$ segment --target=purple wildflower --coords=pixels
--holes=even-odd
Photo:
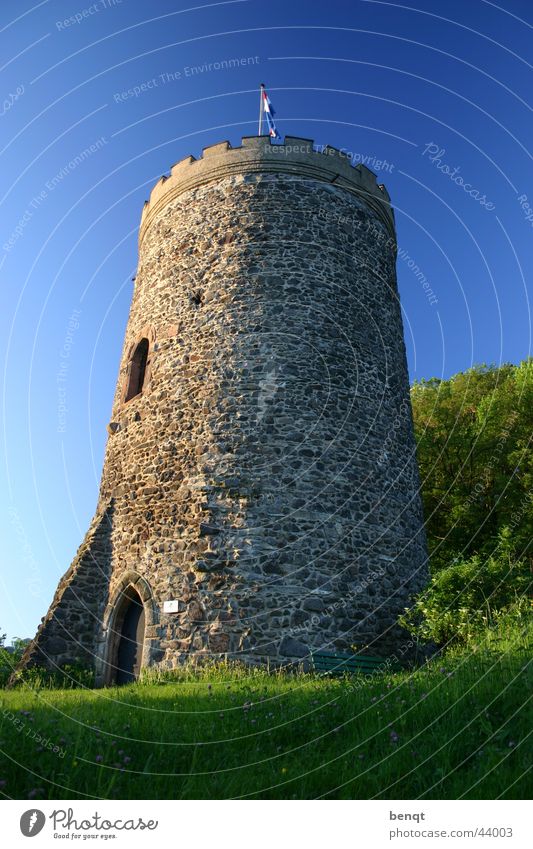
[[[29,800],[34,798],[39,794],[43,792],[43,788],[34,788],[29,792],[28,796]]]

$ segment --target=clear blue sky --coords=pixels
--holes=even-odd
[[[530,353],[530,312],[527,289],[531,281],[533,231],[526,204],[533,210],[532,123],[533,8],[530,0],[408,0],[405,4],[372,0],[284,1],[244,0],[196,5],[196,0],[43,0],[3,0],[0,12],[2,103],[0,110],[1,235],[0,244],[2,379],[2,597],[0,627],[11,636],[32,636],[87,528],[95,507],[108,423],[137,259],[136,242],[141,209],[153,183],[177,160],[225,138],[237,145],[241,136],[257,133],[258,84],[266,82],[281,131],[352,151],[359,160],[388,163],[378,171],[394,200],[401,257],[398,268],[411,378],[448,376],[477,362],[519,361]],[[250,62],[222,70],[206,67],[232,58]],[[437,301],[430,304],[419,274],[426,276]],[[68,164],[91,145],[96,146],[77,168]]]

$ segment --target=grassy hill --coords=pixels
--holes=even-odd
[[[413,672],[338,679],[245,670],[237,667],[181,671],[178,678],[149,680],[124,687],[104,690],[57,690],[27,686],[0,694],[1,746],[4,753],[0,774],[1,791],[10,798],[289,798],[527,798],[530,671],[531,620],[501,620],[498,628]]]

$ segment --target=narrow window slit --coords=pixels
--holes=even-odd
[[[128,401],[141,393],[145,378],[148,355],[149,345],[148,339],[144,338],[137,344],[130,361],[127,390],[124,401]]]

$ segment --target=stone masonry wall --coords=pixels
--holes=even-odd
[[[114,504],[105,564],[99,566],[98,608],[103,624],[88,647],[102,666],[113,601],[132,575],[141,580],[153,611],[146,637],[145,662],[171,667],[192,656],[227,654],[250,662],[300,660],[312,650],[370,646],[371,653],[388,655],[402,636],[395,619],[427,579],[426,556],[401,316],[395,273],[395,243],[391,211],[375,182],[371,195],[314,175],[316,152],[296,168],[290,155],[243,169],[224,169],[164,198],[164,185],[143,218],[139,264],[111,419],[97,516]],[[149,339],[149,359],[143,393],[124,403],[124,390],[132,352],[142,338]],[[178,600],[177,613],[162,613],[164,600]],[[226,145],[219,161],[232,159]],[[356,179],[370,180],[360,169]]]

